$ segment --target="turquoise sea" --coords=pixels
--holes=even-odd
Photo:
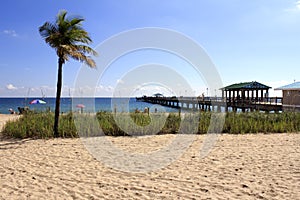
[[[61,98],[61,103],[60,110],[61,112],[80,111],[80,108],[76,108],[78,104],[82,104],[86,107],[83,108],[84,112],[112,111],[115,109],[119,112],[133,112],[137,109],[143,111],[145,107],[149,107],[150,111],[154,111],[155,107],[159,112],[178,112],[178,110],[172,108],[164,107],[143,102],[139,102],[134,98]],[[0,98],[0,114],[10,114],[9,109],[13,109],[14,111],[18,112],[18,107],[29,107],[30,110],[43,111],[47,111],[45,110],[49,109],[54,112],[55,106],[55,98],[35,98],[32,97],[28,98]],[[30,102],[35,99],[40,99],[44,100],[47,104],[30,104]]]

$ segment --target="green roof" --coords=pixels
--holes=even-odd
[[[253,82],[244,82],[230,85],[220,89],[224,90],[231,90],[248,89],[270,89],[271,87],[265,85],[255,81],[251,81]]]
[[[158,96],[162,96],[164,95],[160,93],[157,93],[153,94],[153,96],[158,97]]]

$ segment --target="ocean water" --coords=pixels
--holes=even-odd
[[[79,104],[83,104],[84,106],[83,111],[86,112],[111,111],[117,110],[117,112],[133,112],[137,109],[143,111],[146,107],[150,108],[150,112],[154,112],[155,108],[159,112],[178,112],[178,110],[173,108],[163,107],[159,105],[155,105],[144,102],[140,102],[133,98],[61,98],[61,102],[60,109],[61,112],[69,112],[71,111],[78,112],[82,110],[76,106]],[[29,107],[30,110],[41,111],[45,111],[49,108],[54,113],[55,105],[55,98],[43,98],[45,99],[39,98],[0,98],[0,114],[10,114],[9,109],[13,109],[14,111],[18,112],[18,107]],[[44,100],[47,104],[30,104],[28,103],[35,99],[40,99]]]

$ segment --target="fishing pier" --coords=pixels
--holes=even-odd
[[[239,109],[243,112],[248,111],[254,111],[277,112],[282,111],[282,97],[268,97],[268,90],[271,88],[258,82],[247,82],[245,83],[235,84],[222,88],[222,97],[175,97],[177,96],[170,97],[166,97],[158,95],[153,96],[149,96],[137,97],[136,100],[146,102],[153,104],[157,104],[168,107],[179,109],[183,109],[205,111],[223,111],[227,112],[231,110],[235,112]]]

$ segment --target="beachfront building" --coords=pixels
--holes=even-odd
[[[282,103],[283,107],[283,111],[300,111],[300,82],[296,82],[294,83],[277,88],[274,89],[277,90],[282,90],[282,96],[283,98]]]

